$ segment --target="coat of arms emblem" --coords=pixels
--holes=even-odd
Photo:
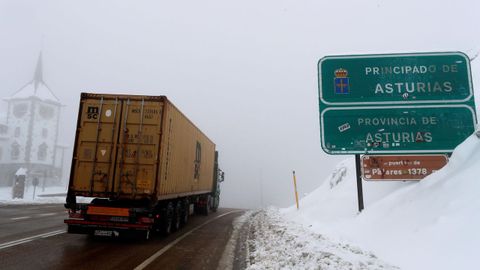
[[[335,94],[349,94],[349,78],[347,77],[348,73],[346,69],[340,68],[336,70],[335,69],[334,75],[335,73],[334,84]]]

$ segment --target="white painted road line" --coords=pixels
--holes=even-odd
[[[201,224],[183,235],[160,250],[158,251],[142,263],[133,269],[136,270],[142,270],[144,269],[156,259],[186,237],[202,227],[224,216],[234,213],[238,212],[242,212],[242,210],[234,210],[236,211],[231,211],[218,216]]]
[[[42,214],[38,214],[39,217],[43,217],[56,215],[58,213],[44,213]]]
[[[34,211],[41,210],[49,208],[55,208],[64,207],[61,205],[51,205],[47,206],[35,207],[26,208],[24,209],[30,211]]]
[[[16,221],[14,220],[19,220],[28,219],[32,217],[30,216],[25,216],[21,217],[11,218],[11,220]]]
[[[29,237],[13,241],[0,244],[0,250],[3,249],[14,246],[29,242],[42,238],[45,238],[60,234],[62,234],[66,232],[65,230],[56,230],[58,231],[54,231]]]
[[[43,217],[52,216],[66,213],[63,210],[62,212],[58,212],[44,213],[35,215],[35,217]],[[33,217],[31,216],[24,216],[20,217],[10,218],[10,220],[14,221],[28,219]]]
[[[54,231],[50,233],[47,233],[40,237],[42,238],[46,238],[60,234],[66,233],[66,230],[57,230],[59,231]]]

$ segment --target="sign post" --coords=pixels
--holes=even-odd
[[[356,169],[357,181],[357,192],[358,204],[359,212],[361,212],[364,208],[363,194],[362,181],[361,167],[360,156],[361,155],[357,154],[355,156]]]
[[[454,148],[474,132],[477,121],[476,117],[469,57],[459,52],[446,52],[444,53],[423,53],[339,56],[327,56],[318,61],[318,77],[321,141],[322,149],[328,154],[342,155],[351,154],[356,155],[359,210],[363,210],[363,198],[361,183],[361,172],[360,155],[371,154],[381,155],[394,154],[444,154],[453,152]]]

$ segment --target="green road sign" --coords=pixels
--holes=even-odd
[[[327,154],[366,154],[435,153],[447,153],[452,152],[454,148],[474,132],[476,121],[475,113],[471,106],[461,104],[449,105],[381,106],[331,107],[322,110],[320,117],[322,147]]]
[[[320,102],[327,106],[344,105],[348,106],[357,105],[378,105],[391,104],[402,105],[440,103],[447,104],[467,102],[473,95],[469,58],[465,54],[458,52],[442,53],[395,54],[375,55],[339,56],[328,56],[320,60],[318,64],[318,70]]]

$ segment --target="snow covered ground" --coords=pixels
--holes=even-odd
[[[29,186],[25,188],[24,197],[23,199],[16,198],[12,200],[12,187],[0,187],[0,205],[3,204],[42,204],[61,203],[65,203],[65,199],[67,191],[65,187],[47,187],[43,191],[41,187],[37,187],[35,191],[35,198],[34,195],[34,190],[33,186]]]
[[[251,217],[248,232],[248,242],[247,269],[251,270],[270,269],[314,269],[331,270],[354,269],[399,269],[383,262],[370,252],[365,252],[358,248],[347,243],[335,242],[320,234],[312,232],[300,224],[285,221],[278,210],[274,208],[269,208],[255,213]]]
[[[358,213],[355,167],[353,157],[341,162],[321,186],[300,201],[300,211],[295,206],[285,209],[268,208],[249,215],[248,246],[247,264],[249,269],[398,269],[416,270],[435,269],[478,269],[478,245],[480,241],[480,164],[480,138],[473,134],[455,150],[446,167],[432,175],[419,182],[364,182],[365,211]]]
[[[355,168],[353,158],[341,162],[323,185],[300,201],[300,211],[295,206],[280,210],[280,216],[271,213],[267,214],[275,225],[265,228],[265,232],[283,237],[289,231],[301,231],[293,240],[301,244],[279,243],[274,236],[270,241],[271,249],[285,248],[293,253],[281,252],[280,260],[287,262],[291,260],[301,260],[303,255],[302,250],[310,251],[318,246],[318,252],[332,252],[327,249],[332,244],[318,244],[324,240],[318,235],[325,235],[334,241],[342,243],[346,242],[372,252],[383,260],[402,269],[478,269],[478,246],[480,242],[480,147],[480,139],[473,134],[455,150],[446,167],[432,175],[419,182],[364,182],[365,211],[358,215],[357,204]],[[310,238],[296,226],[301,226],[311,232]],[[266,241],[264,248],[269,247]]]
[[[434,269],[478,269],[478,247],[480,239],[480,139],[476,135],[472,135],[456,149],[445,168],[419,182],[364,182],[365,210],[359,214],[357,208],[355,168],[353,157],[341,162],[322,185],[300,201],[300,211],[295,206],[285,209],[269,208],[249,215],[244,221],[249,223],[247,244],[248,248],[247,265],[249,269],[395,269],[417,270]],[[66,187],[47,187],[44,192],[39,186],[33,199],[33,187],[29,186],[25,193],[24,199],[11,199],[11,187],[0,189],[0,204],[65,203]],[[46,194],[63,194],[51,197],[39,197]]]

